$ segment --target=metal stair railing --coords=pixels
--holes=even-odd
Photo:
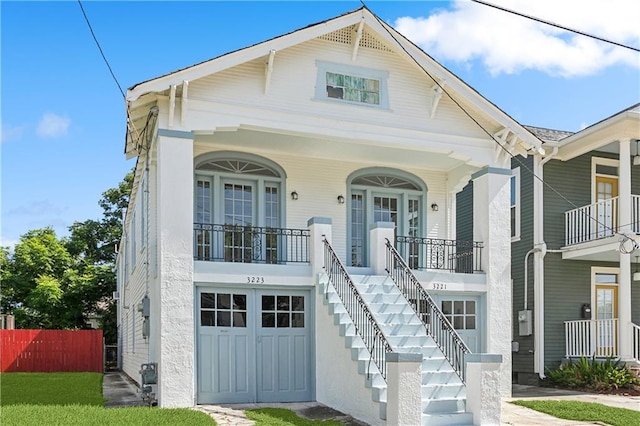
[[[370,355],[367,375],[369,379],[369,369],[372,361],[374,362],[386,382],[386,354],[393,351],[375,318],[363,299],[339,258],[327,240],[323,238],[324,248],[324,268],[331,282],[342,302],[355,327],[358,334],[362,339]],[[324,297],[328,297],[327,291]]]
[[[387,254],[386,259],[386,271],[412,307],[425,326],[427,332],[434,340],[464,384],[466,382],[464,363],[464,355],[471,352],[447,318],[428,293],[422,286],[406,263],[388,239],[386,239]]]

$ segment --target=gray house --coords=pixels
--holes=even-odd
[[[513,380],[524,385],[544,377],[546,368],[555,368],[565,359],[581,357],[612,357],[638,365],[640,354],[640,103],[629,108],[575,133],[531,127],[527,128],[544,142],[546,155],[526,158],[516,157],[512,160],[511,221],[512,225],[513,339]]]

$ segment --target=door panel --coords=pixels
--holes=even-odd
[[[260,308],[260,319],[257,326],[258,344],[257,352],[259,369],[257,387],[258,400],[264,402],[277,402],[308,401],[311,397],[310,334],[311,320],[309,316],[310,304],[308,292],[283,291],[279,292],[258,292],[257,298]]]
[[[618,285],[596,285],[596,305],[595,309],[596,327],[596,356],[607,356],[617,352],[617,329],[616,324],[613,320],[618,318],[617,306],[618,296]]]
[[[199,295],[198,389],[198,403],[228,403],[253,401],[255,385],[251,375],[253,360],[255,355],[252,343],[251,330],[247,325],[247,303],[251,302],[247,292],[224,290],[218,291],[202,291]]]
[[[474,296],[447,296],[443,295],[436,298],[444,314],[465,343],[466,343],[472,353],[476,353],[480,352],[482,347],[481,336],[481,330],[479,310],[479,298]]]
[[[602,238],[613,234],[617,228],[617,216],[616,205],[612,199],[618,196],[618,181],[617,177],[612,177],[596,176],[595,198],[597,203],[598,237]]]

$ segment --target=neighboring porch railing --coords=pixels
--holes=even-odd
[[[397,236],[395,243],[396,250],[405,259],[408,266],[412,269],[417,270],[426,269],[447,270],[451,272],[464,273],[482,272],[482,252],[483,244],[480,242],[456,240],[426,238],[407,236]]]
[[[464,364],[464,355],[471,352],[470,350],[438,306],[420,283],[399,253],[389,240],[386,240],[387,253],[386,260],[386,271],[409,302],[425,326],[428,334],[432,337],[462,381],[466,383]]]
[[[194,223],[194,260],[229,262],[278,264],[293,263],[309,263],[309,249],[310,231],[306,229],[294,229],[248,226]]]
[[[632,324],[632,331],[633,339],[632,337],[633,347],[633,357],[636,361],[640,361],[640,326],[636,324]]]
[[[566,358],[577,357],[618,357],[618,319],[604,319],[602,320],[587,320],[565,321],[565,330]]]
[[[581,207],[565,212],[565,245],[572,245],[608,237],[614,235],[618,229],[618,197],[614,197],[597,203]]]
[[[383,378],[386,380],[386,354],[392,352],[392,348],[383,334],[379,325],[358,291],[346,270],[345,267],[327,240],[323,238],[324,248],[324,268],[328,276],[331,283],[334,287],[353,323],[359,336],[361,337],[370,355],[369,366],[372,360],[378,368]]]

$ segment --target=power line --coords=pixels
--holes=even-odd
[[[587,37],[628,49],[638,52],[640,52],[640,49],[600,37],[567,27],[529,15],[499,6],[480,0],[471,0],[472,2],[480,4],[500,10],[509,13],[532,20],[537,22],[542,23]]]
[[[126,102],[126,96],[111,67],[94,32],[91,24],[80,0],[77,0],[85,20],[90,30],[91,34],[108,69],[119,90],[122,97],[125,101],[125,107],[127,118],[127,128],[130,133],[136,133],[132,136],[136,141],[136,145],[138,144],[141,137],[141,134],[137,130],[131,116],[128,104]]]
[[[126,98],[125,94],[114,73],[99,43],[95,34],[81,2],[81,0],[77,0],[79,5],[86,22],[90,30],[92,36],[108,69],[120,92],[123,98]]]
[[[505,152],[536,179],[548,188],[571,206],[575,208],[579,207],[556,189],[537,175],[524,161],[514,155],[504,146],[477,120],[443,87],[437,79],[433,77],[425,67],[412,55],[406,49],[398,40],[385,24],[373,11],[372,14],[389,35],[403,50],[413,61],[447,96],[454,104]],[[591,215],[585,213],[586,216],[602,227],[609,230],[612,234],[616,234],[623,237],[623,241],[630,240],[628,236],[620,233]],[[631,240],[634,244],[632,252],[638,247],[634,240]],[[363,0],[360,1],[366,9],[370,11]]]

